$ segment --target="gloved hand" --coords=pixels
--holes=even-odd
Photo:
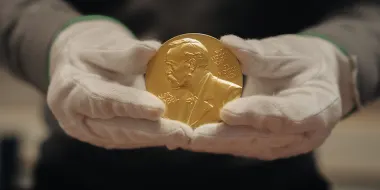
[[[179,147],[189,142],[188,134],[192,132],[191,128],[181,123],[161,118],[165,108],[164,103],[145,89],[144,74],[149,59],[154,55],[161,44],[155,41],[139,41],[121,24],[115,21],[103,18],[89,20],[85,16],[72,23],[61,32],[53,43],[50,54],[50,67],[51,81],[48,91],[47,98],[48,104],[63,130],[69,135],[82,141],[105,148],[136,148],[158,146],[166,146],[172,149]]]
[[[348,113],[357,103],[357,97],[353,80],[354,62],[343,54],[331,43],[320,38],[295,35],[285,35],[259,40],[244,40],[235,36],[228,35],[221,38],[222,42],[235,54],[241,63],[243,73],[247,78],[243,91],[242,97],[226,104],[221,111],[221,117],[223,123],[205,125],[195,129],[190,149],[194,151],[228,154],[265,160],[270,160],[289,157],[309,152],[320,146],[329,135],[331,131],[344,114]]]

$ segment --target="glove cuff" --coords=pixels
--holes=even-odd
[[[50,83],[51,73],[51,58],[52,52],[53,47],[57,41],[67,41],[66,39],[70,38],[73,35],[75,35],[75,31],[72,35],[69,34],[62,37],[62,33],[67,31],[70,27],[78,23],[87,22],[94,22],[94,25],[91,25],[93,26],[97,26],[96,22],[102,22],[107,21],[112,25],[119,27],[124,30],[132,37],[135,38],[134,34],[121,22],[111,17],[100,15],[86,15],[84,16],[79,16],[72,19],[62,26],[62,28],[55,34],[51,44],[50,43],[49,51],[47,59],[47,74],[49,83]],[[86,25],[86,26],[83,27],[83,30],[87,30],[88,28],[92,26]],[[59,39],[62,38],[64,39]],[[65,43],[67,42],[62,42]]]
[[[316,37],[324,40],[336,47],[336,51],[337,59],[339,63],[339,86],[342,99],[342,104],[343,106],[342,111],[343,117],[347,117],[351,113],[362,108],[362,104],[360,98],[360,94],[358,88],[357,80],[358,70],[358,65],[356,57],[349,54],[347,50],[326,36],[322,34],[306,31],[307,32],[302,32],[297,35]]]
[[[326,36],[322,34],[312,32],[308,31],[303,31],[305,32],[298,33],[298,35],[307,36],[317,37],[329,42],[333,45],[342,53],[346,56],[349,57],[349,54],[346,49],[341,46],[330,39]]]

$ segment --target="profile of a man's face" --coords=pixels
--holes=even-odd
[[[207,49],[203,45],[203,44],[196,40],[188,38],[183,39],[174,41],[169,44],[169,49],[166,55],[165,63],[167,68],[166,69],[167,78],[170,82],[171,86],[174,88],[178,88],[186,85],[191,79],[193,74],[197,68],[202,67],[206,67],[208,63],[207,54]]]

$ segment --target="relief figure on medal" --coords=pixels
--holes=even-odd
[[[191,126],[198,126],[212,121],[219,122],[219,109],[227,102],[241,95],[241,86],[237,85],[233,83],[219,78],[212,73],[209,66],[213,64],[210,53],[211,54],[201,42],[192,38],[185,38],[173,41],[168,44],[169,48],[165,57],[166,77],[169,82],[173,92],[180,101],[175,101],[166,106],[172,107],[174,109],[167,109],[168,113],[166,115],[189,124]]]

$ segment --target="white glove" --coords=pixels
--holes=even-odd
[[[318,38],[293,35],[285,35],[259,40],[244,40],[235,36],[228,35],[220,39],[241,61],[243,74],[247,77],[243,92],[243,97],[227,103],[221,111],[221,117],[224,123],[205,125],[195,129],[190,149],[194,151],[220,153],[269,160],[294,156],[312,151],[321,145],[329,135],[334,126],[341,118],[342,114],[348,113],[358,101],[353,80],[354,76],[351,61],[329,42]]]
[[[161,43],[153,41],[140,41],[134,38],[130,32],[121,24],[106,19],[78,22],[71,25],[60,33],[58,37],[53,43],[50,55],[50,67],[51,81],[47,96],[48,104],[63,130],[69,135],[82,141],[105,148],[137,148],[157,146],[166,146],[172,149],[179,147],[189,142],[188,134],[192,132],[191,128],[179,122],[163,119],[159,117],[164,113],[165,105],[158,98],[146,91],[143,74],[145,73],[147,62],[155,54]]]

